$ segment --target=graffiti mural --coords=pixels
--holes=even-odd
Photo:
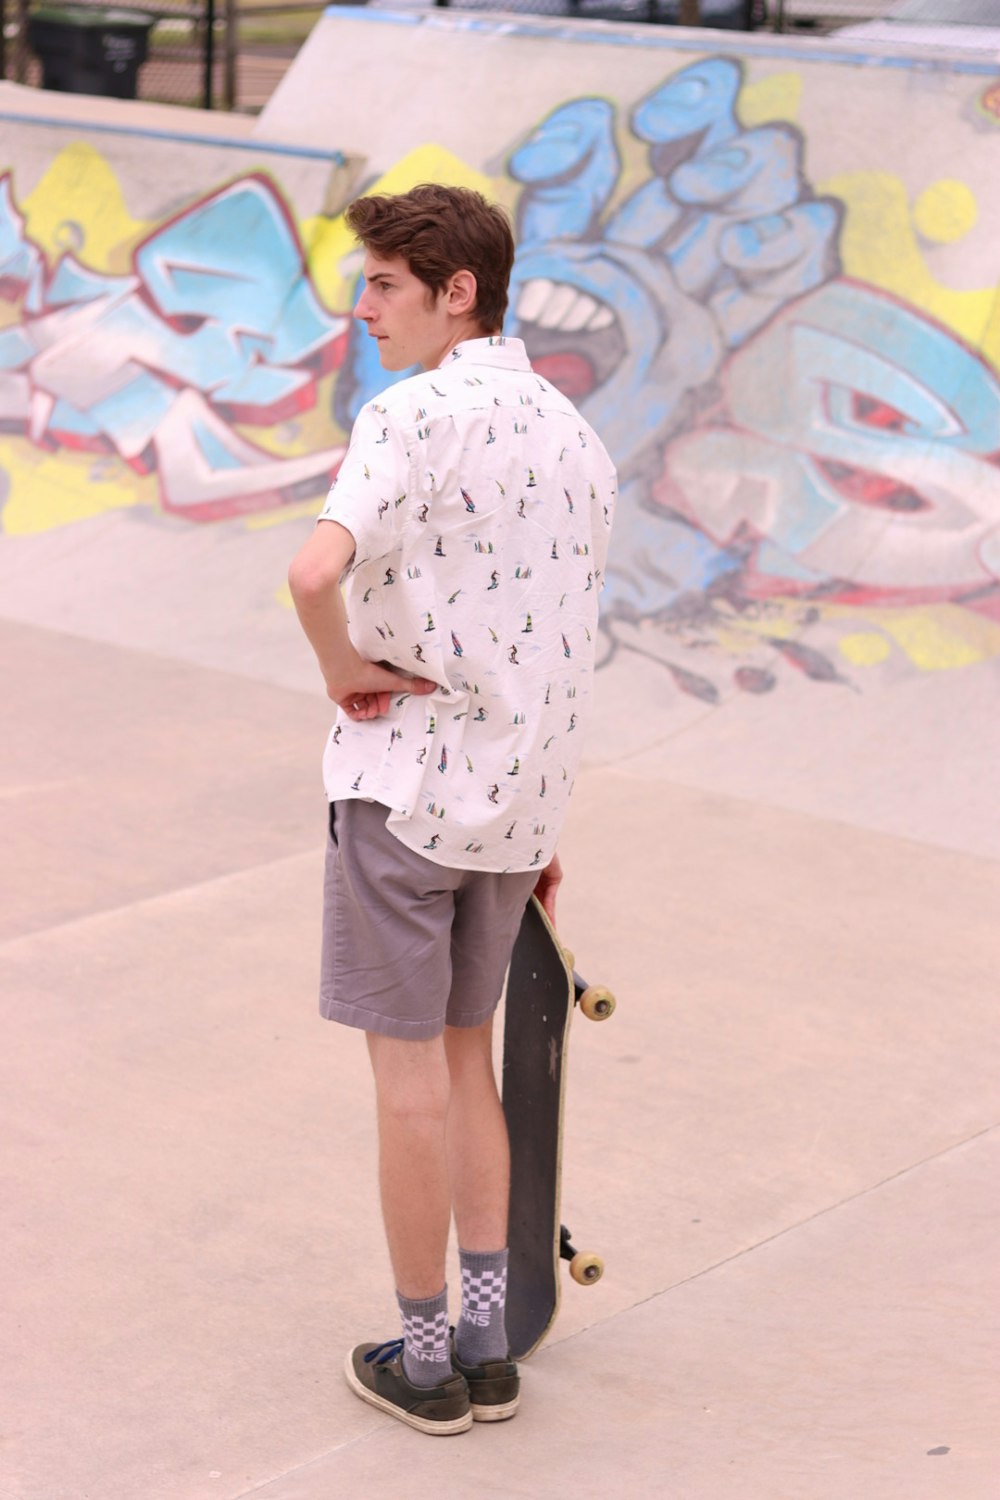
[[[742,128],[736,115],[742,68],[730,59],[712,59],[680,70],[632,111],[629,129],[648,151],[649,179],[608,211],[622,172],[612,108],[602,100],[581,100],[559,107],[512,155],[508,169],[521,186],[514,331],[523,333],[537,365],[576,396],[592,423],[607,436],[622,469],[622,500],[604,609],[609,644],[661,658],[683,691],[717,702],[723,680],[683,664],[677,648],[722,643],[740,659],[730,679],[745,691],[767,691],[784,664],[828,683],[846,680],[833,655],[801,639],[838,605],[908,606],[947,602],[1000,613],[1000,382],[984,362],[912,308],[845,277],[839,247],[845,205],[813,191],[803,172],[803,136],[788,124]]]
[[[621,497],[603,607],[606,658],[630,650],[661,662],[681,690],[712,704],[730,687],[766,693],[788,669],[820,682],[847,683],[850,666],[878,662],[897,644],[923,668],[963,663],[1000,651],[1000,380],[994,370],[947,330],[895,296],[846,275],[841,250],[847,206],[837,195],[816,193],[806,177],[804,136],[786,121],[746,128],[738,120],[743,65],[717,57],[680,69],[634,107],[627,122],[633,145],[645,153],[645,179],[622,195],[621,121],[610,101],[588,97],[561,104],[510,153],[506,169],[515,185],[518,246],[507,331],[524,338],[536,368],[571,396],[605,438],[620,468]],[[356,334],[337,402],[346,422],[384,379]]]
[[[961,239],[976,222],[976,195],[957,179],[929,182],[913,205],[892,174],[843,170],[818,185],[808,171],[809,141],[790,107],[774,107],[790,78],[754,83],[734,57],[710,57],[676,68],[627,108],[606,97],[569,98],[513,136],[492,176],[422,147],[370,185],[392,192],[430,176],[480,185],[511,206],[519,242],[506,332],[523,337],[537,369],[577,401],[618,461],[622,494],[603,608],[603,661],[625,655],[655,662],[681,692],[712,705],[737,692],[768,693],[792,673],[837,688],[859,686],[865,669],[888,660],[933,671],[1000,654],[1000,288],[952,288],[930,273],[921,245]],[[360,286],[340,218],[305,232],[272,177],[251,172],[123,238],[116,263],[89,261],[79,242],[42,245],[20,205],[11,172],[0,185],[0,409],[0,466],[38,454],[65,465],[91,454],[90,495],[104,487],[198,521],[219,520],[323,494],[338,463],[355,414],[386,381],[371,342],[348,315]]]
[[[197,519],[212,519],[325,492],[344,450],[340,445],[298,457],[279,457],[240,434],[239,425],[272,427],[315,404],[317,380],[340,363],[347,320],[327,313],[313,290],[295,226],[274,184],[253,174],[212,194],[156,228],[133,249],[130,274],[97,273],[68,250],[52,266],[27,233],[8,172],[0,181],[0,295],[18,307],[19,318],[0,332],[0,424],[43,449],[113,454],[138,475],[156,472],[161,506]]]

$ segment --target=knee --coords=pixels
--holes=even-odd
[[[492,1044],[492,1019],[480,1026],[469,1028],[445,1027],[445,1050],[452,1087],[460,1087],[464,1084],[495,1080]]]
[[[436,1046],[370,1037],[369,1041],[379,1113],[385,1120],[418,1129],[422,1124],[441,1124],[447,1115],[450,1089],[449,1074],[439,1038]]]
[[[447,1089],[429,1087],[425,1090],[411,1089],[398,1092],[378,1089],[378,1111],[381,1120],[399,1130],[414,1133],[442,1129],[448,1115],[449,1093]]]

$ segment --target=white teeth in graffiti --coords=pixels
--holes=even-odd
[[[592,331],[602,329],[610,326],[615,320],[615,315],[610,308],[603,306],[599,306],[596,313],[587,324],[587,328]]]
[[[605,326],[594,321],[603,317],[610,323],[613,316],[609,309],[603,307],[586,294],[578,293],[570,306],[562,317],[558,326],[568,332],[575,332],[595,326]]]
[[[597,330],[610,326],[614,320],[613,312],[588,295],[568,285],[558,285],[547,279],[539,278],[526,284],[518,303],[517,312],[519,319],[546,329],[578,332],[587,329]]]
[[[562,285],[554,288],[548,300],[536,319],[539,326],[549,329],[561,328],[565,326],[578,300],[579,295],[574,287]]]
[[[517,315],[522,321],[531,323],[535,321],[544,308],[550,295],[555,288],[551,281],[543,279],[536,279],[527,283],[521,293],[517,307]]]

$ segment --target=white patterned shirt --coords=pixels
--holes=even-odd
[[[521,340],[492,337],[461,342],[439,367],[391,386],[358,414],[347,455],[319,518],[336,520],[353,535],[357,549],[344,588],[351,640],[362,656],[435,681],[439,688],[425,697],[400,693],[383,716],[354,724],[340,711],[324,754],[324,781],[329,800],[362,797],[388,806],[387,828],[407,846],[448,867],[503,871],[545,867],[552,855],[565,816],[591,708],[598,610],[616,490],[615,470],[605,448],[567,398],[533,372]]]

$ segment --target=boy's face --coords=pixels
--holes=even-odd
[[[448,289],[437,295],[413,274],[403,257],[382,259],[367,251],[363,269],[365,288],[354,310],[354,317],[365,323],[370,335],[377,339],[379,356],[383,369],[399,372],[416,364],[425,369],[436,369],[455,342],[455,319],[448,314]]]

